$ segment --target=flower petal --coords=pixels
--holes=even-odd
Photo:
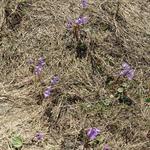
[[[44,97],[46,98],[50,96],[51,95],[51,91],[52,91],[51,87],[48,87],[44,92]]]
[[[88,0],[81,0],[81,3],[83,8],[87,8],[88,4]]]
[[[90,128],[89,130],[88,128],[87,135],[90,140],[94,140],[99,133],[100,135],[100,130],[96,128]]]

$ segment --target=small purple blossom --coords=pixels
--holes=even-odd
[[[105,143],[103,150],[110,150],[110,147],[106,144]]]
[[[70,30],[74,27],[72,26],[80,25],[78,26],[84,25],[88,22],[88,18],[86,17],[80,17],[74,21],[70,19],[69,18],[66,26],[68,30]]]
[[[51,84],[54,85],[58,83],[59,82],[59,78],[56,74],[55,76],[53,76],[51,80]]]
[[[40,75],[41,71],[42,71],[43,67],[45,64],[44,58],[42,57],[40,57],[36,66],[35,67],[35,73],[36,75]]]
[[[38,134],[37,132],[35,136],[36,140],[40,141],[43,140],[44,136],[44,134],[40,132],[38,132]]]
[[[81,0],[81,3],[83,8],[87,8],[88,4],[88,0]]]
[[[75,20],[75,23],[79,25],[83,25],[87,23],[88,21],[87,17],[79,17],[79,18]]]
[[[88,128],[87,135],[90,140],[94,140],[97,136],[99,133],[100,135],[100,130],[96,128],[90,128],[89,130]]]
[[[70,30],[73,26],[73,21],[70,19],[68,19],[67,25],[66,25],[68,30]]]
[[[134,76],[135,70],[133,69],[132,68],[129,64],[125,63],[123,63],[122,66],[122,71],[120,72],[120,76],[121,75],[128,78],[129,80],[133,80],[132,79]]]
[[[42,70],[42,66],[40,66],[36,65],[35,68],[35,74],[38,75],[40,74]]]
[[[38,61],[38,66],[44,66],[45,64],[44,58],[42,57],[40,57]]]
[[[52,88],[51,87],[47,87],[47,88],[44,92],[44,97],[46,98],[50,96],[52,91]]]

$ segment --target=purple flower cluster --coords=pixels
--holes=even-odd
[[[43,57],[40,57],[36,66],[35,67],[35,75],[40,75],[40,74],[42,70],[44,65],[45,65],[45,62]]]
[[[88,22],[88,18],[83,16],[81,16],[75,20],[73,20],[69,18],[67,24],[67,28],[69,31],[72,27],[73,29],[73,26],[79,25],[78,26],[84,25]],[[88,0],[81,0],[81,4],[83,8],[86,8],[88,5]]]
[[[53,76],[51,80],[51,84],[54,85],[58,83],[59,82],[59,78],[56,74],[55,76]]]
[[[87,132],[87,135],[90,140],[94,140],[97,136],[98,135],[100,134],[100,130],[96,128],[89,128]]]
[[[88,18],[86,17],[81,16],[74,21],[70,19],[68,19],[67,26],[68,31],[69,30],[73,28],[73,27],[77,25],[80,26],[87,24],[88,20]]]
[[[79,17],[79,18],[75,20],[75,23],[80,26],[81,25],[85,25],[88,21],[87,17]]]
[[[52,77],[51,80],[51,86],[47,87],[47,88],[44,92],[44,97],[46,98],[50,96],[52,92],[52,86],[53,86],[59,82],[59,77],[56,75]]]
[[[87,136],[89,140],[93,140],[100,134],[100,130],[97,128],[89,128],[87,131]],[[110,148],[106,143],[103,148],[103,150],[110,150]]]
[[[45,64],[44,58],[42,57],[40,57],[38,63],[38,65],[44,66]]]
[[[47,88],[44,92],[44,97],[46,98],[50,96],[52,91],[52,88],[51,87],[47,87]]]
[[[122,66],[122,72],[121,70],[120,75],[126,77],[130,80],[132,80],[132,79],[134,76],[135,70],[133,69],[132,68],[129,64],[125,63],[123,63]]]

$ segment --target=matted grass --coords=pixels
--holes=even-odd
[[[89,18],[88,24],[84,28],[83,39],[87,47],[87,52],[83,58],[78,58],[77,43],[70,32],[66,31],[66,22],[68,17],[75,19],[79,16],[82,10],[80,4],[80,0],[2,0],[0,3],[0,102],[0,149],[5,150],[13,149],[10,146],[10,140],[13,133],[20,134],[24,142],[22,150],[73,150],[83,149],[82,142],[85,130],[91,127],[98,127],[101,131],[101,142],[94,145],[96,150],[101,150],[104,144],[108,143],[112,150],[148,150],[150,147],[150,138],[148,133],[150,132],[150,113],[149,104],[144,102],[144,99],[150,97],[150,2],[147,0],[118,0],[89,0],[89,5],[86,14]],[[43,70],[40,81],[36,79],[28,62],[30,58],[36,61],[42,56],[45,58],[46,64]],[[128,62],[135,70],[134,80],[130,81],[126,78],[121,78],[115,83],[118,74],[124,61]],[[54,86],[53,93],[48,99],[43,99],[43,92],[49,84],[51,77],[56,74],[59,76],[60,80],[58,84]],[[115,96],[116,90],[124,84],[128,85],[127,92],[131,103],[121,103]],[[32,141],[37,131],[42,131],[45,135],[43,141],[39,143]],[[112,79],[110,83],[107,83],[108,79]]]

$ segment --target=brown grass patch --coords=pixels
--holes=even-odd
[[[0,103],[0,149],[5,150],[10,149],[9,144],[11,135],[15,132],[21,134],[25,142],[22,150],[47,150],[51,149],[59,150],[63,150],[81,149],[82,136],[81,132],[90,127],[98,127],[102,131],[101,135],[105,140],[100,144],[95,145],[96,150],[101,149],[104,143],[107,141],[111,148],[115,150],[119,149],[126,150],[147,150],[150,148],[149,141],[149,131],[150,117],[149,105],[144,103],[144,99],[150,96],[150,19],[149,11],[150,9],[148,0],[143,1],[137,0],[129,1],[131,0],[103,0],[89,1],[89,10],[86,12],[89,17],[89,22],[83,32],[83,39],[86,45],[86,51],[79,49],[76,41],[66,29],[65,24],[68,17],[77,18],[81,11],[79,0],[2,0],[0,3]],[[121,78],[118,83],[112,86],[106,84],[109,80],[113,83],[123,61],[126,61],[136,69],[136,73],[133,81]],[[35,80],[34,76],[30,69],[28,62],[29,58],[36,60],[42,55],[46,60],[46,65],[42,74],[42,83]],[[128,95],[133,102],[130,106],[119,102],[115,95],[116,89],[126,82],[129,85],[128,90]],[[48,85],[51,77],[57,73],[60,78],[59,84],[54,87],[54,93],[48,100],[44,100],[42,95],[43,91]],[[41,131],[45,133],[45,138],[43,142],[38,144],[31,141],[37,131]]]

